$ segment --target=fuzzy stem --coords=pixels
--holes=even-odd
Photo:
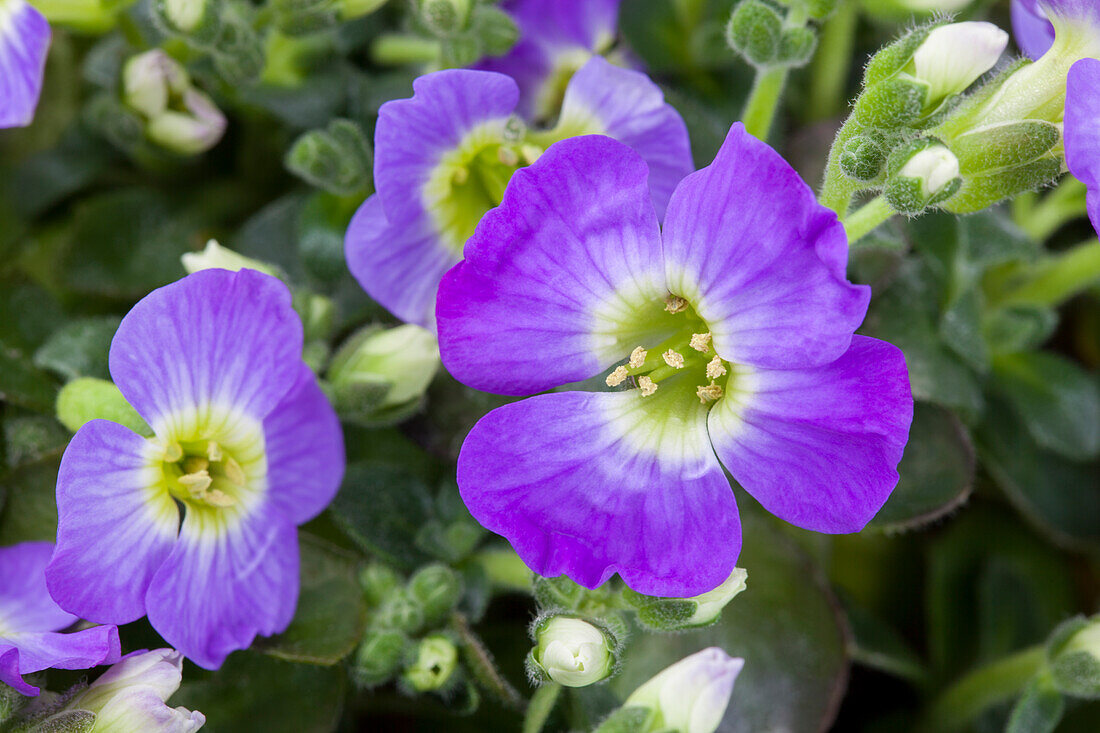
[[[989,298],[992,305],[1032,305],[1055,306],[1100,281],[1100,241],[1090,240],[1038,264],[1030,278],[1022,284],[997,297],[996,293]]]
[[[767,140],[788,75],[788,69],[784,67],[773,67],[757,70],[754,84],[742,116],[742,120],[748,132],[759,139]]]
[[[531,698],[522,726],[522,733],[540,733],[553,710],[560,696],[562,687],[559,683],[549,682],[538,688]]]
[[[850,214],[843,222],[848,234],[849,245],[853,244],[874,230],[889,219],[896,213],[886,200],[884,196],[880,195]]]
[[[507,706],[522,710],[525,706],[525,702],[519,692],[508,682],[497,668],[490,653],[481,640],[471,629],[467,620],[463,614],[456,612],[451,615],[451,628],[460,639],[464,660],[477,681],[501,700]]]
[[[1040,672],[1045,664],[1046,650],[1044,645],[1038,645],[1009,656],[979,669],[961,679],[939,696],[928,709],[921,730],[942,733],[964,729],[987,708],[1016,696],[1030,679]]]
[[[822,27],[819,46],[812,68],[808,117],[811,121],[827,119],[839,114],[843,108],[843,103],[858,22],[858,11],[854,0],[841,0],[834,14]]]

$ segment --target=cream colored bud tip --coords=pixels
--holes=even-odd
[[[638,380],[640,390],[643,397],[647,397],[652,395],[658,390],[658,386],[651,378],[644,376]]]
[[[689,343],[690,347],[695,350],[704,353],[709,352],[709,346],[712,336],[708,331],[707,333],[693,334]]]
[[[719,356],[716,355],[707,365],[706,370],[706,374],[709,379],[716,379],[726,374],[727,370]]]
[[[646,359],[648,354],[647,350],[640,346],[638,346],[631,352],[629,360],[629,367],[635,369],[642,367]]]
[[[665,300],[665,310],[670,313],[675,314],[683,312],[687,310],[688,306],[687,300],[679,296],[669,294]]]
[[[716,401],[723,396],[723,388],[712,381],[710,384],[697,387],[697,396],[702,404]]]
[[[616,387],[623,383],[629,375],[625,366],[620,366],[610,373],[605,381],[608,387]]]
[[[508,147],[500,147],[498,150],[498,158],[502,164],[512,167],[519,165],[520,158],[519,154],[513,149]]]
[[[681,354],[671,349],[669,349],[661,355],[665,363],[669,366],[676,369],[682,369],[685,364],[685,359]]]

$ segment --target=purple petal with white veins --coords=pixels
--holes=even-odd
[[[1021,0],[1012,0],[1011,11],[1013,34],[1017,44],[1024,53],[1034,60],[1040,58],[1050,48],[1054,41],[1055,35],[1054,27],[1046,17],[1039,12],[1037,8]]]
[[[848,352],[835,362],[814,368],[784,371],[760,370],[732,378],[725,397],[711,411],[708,423],[716,454],[735,479],[771,513],[799,527],[825,533],[849,533],[861,530],[886,501],[899,479],[896,467],[903,454],[914,407],[903,353],[892,344],[856,335]]]
[[[302,524],[319,514],[332,500],[339,488],[345,468],[345,452],[341,426],[333,408],[319,386],[310,368],[302,363],[298,383],[263,422],[268,466],[267,485],[268,498],[279,514],[295,524]]]
[[[606,136],[570,138],[551,146],[534,165],[514,173],[501,205],[486,214],[465,248],[466,259],[444,277],[436,304],[442,361],[454,377],[472,387],[502,394],[528,394],[590,377],[628,354],[636,343],[620,343],[613,334],[601,336],[599,312],[614,313],[629,321],[638,319],[631,305],[634,301],[662,301],[666,295],[658,225],[647,185],[647,167],[635,152]]]
[[[694,169],[689,137],[685,123],[677,111],[666,102],[660,88],[643,73],[618,67],[599,57],[593,57],[574,75],[566,89],[561,114],[563,120],[592,120],[596,122],[592,131],[612,137],[634,149],[649,166],[649,183],[658,218],[663,218],[670,198],[677,184]]]
[[[1095,229],[1100,233],[1100,59],[1083,59],[1074,65],[1068,74],[1065,114],[1064,135],[1066,159],[1070,172],[1085,184],[1088,190],[1088,212]]]
[[[55,547],[51,542],[25,542],[17,545],[0,548],[0,636],[5,632],[39,632],[60,630],[78,621],[77,617],[62,610],[51,597],[47,589],[44,572]]]
[[[179,511],[164,486],[158,449],[149,441],[125,427],[106,420],[93,420],[82,426],[66,448],[59,471],[57,487],[58,527],[56,552],[46,569],[46,580],[52,596],[63,607],[86,619],[102,623],[128,623],[146,614],[144,598],[151,578],[170,552],[179,528]]]
[[[285,630],[294,615],[299,587],[299,559],[296,527],[269,502],[253,507],[247,515],[230,508],[190,510],[182,525],[178,542],[152,580],[146,601],[149,621],[164,640],[204,669],[218,669],[231,652],[249,647],[257,635],[271,635]]]
[[[28,125],[32,122],[41,92],[51,32],[49,25],[44,16],[24,0],[6,0],[0,7],[0,128],[20,127]]]
[[[436,327],[435,316],[436,293],[442,276],[462,258],[443,245],[430,220],[423,214],[408,221],[391,223],[383,209],[381,198],[376,194],[368,198],[357,211],[348,228],[345,240],[345,254],[350,271],[369,296],[403,321],[417,324],[434,331]]]
[[[126,398],[161,437],[174,437],[181,415],[218,407],[259,420],[266,416],[293,386],[299,375],[303,339],[301,321],[291,306],[290,290],[276,278],[246,268],[238,272],[214,269],[197,272],[147,295],[125,316],[112,342],[109,359],[111,376]]]
[[[740,122],[733,126],[711,165],[689,176],[677,187],[666,215],[663,238],[669,290],[688,299],[711,329],[715,351],[728,361],[772,368],[791,368],[829,363],[843,354],[865,314],[871,293],[869,287],[853,285],[846,280],[847,237],[835,214],[818,204],[812,190],[776,151],[748,134]]]
[[[12,634],[6,637],[0,636],[0,681],[13,687],[25,695],[34,696],[39,694],[39,689],[24,682],[21,675],[52,668],[73,670],[89,668],[118,661],[120,657],[120,642],[117,627],[112,625],[94,627],[73,633],[41,632],[29,632]]]
[[[504,120],[514,112],[519,93],[514,80],[504,75],[478,71],[455,69],[426,74],[413,81],[413,98],[389,101],[381,106],[375,133],[374,182],[386,216],[390,221],[403,226],[426,217],[423,187],[444,154],[455,149],[471,130],[493,120]]]
[[[465,440],[458,462],[457,477],[461,495],[474,517],[485,527],[506,537],[526,564],[543,577],[564,574],[585,587],[596,587],[617,572],[632,589],[650,595],[686,597],[712,590],[730,575],[740,550],[740,525],[733,494],[709,443],[704,407],[676,392],[664,403],[661,391],[646,399],[637,390],[614,393],[569,392],[541,395],[498,408],[479,421]]]

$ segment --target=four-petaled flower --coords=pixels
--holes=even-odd
[[[51,34],[49,24],[41,13],[24,0],[0,0],[0,129],[25,126],[31,123],[41,93],[47,55]]]
[[[687,129],[679,114],[665,102],[659,88],[642,73],[614,66],[601,58],[593,58],[570,80],[558,123],[551,131],[532,131],[513,115],[520,92],[514,80],[505,75],[486,71],[450,70],[422,76],[414,82],[414,97],[383,104],[376,129],[374,178],[377,191],[361,205],[345,235],[348,267],[367,293],[401,319],[434,330],[435,295],[441,275],[462,259],[463,246],[486,211],[499,204],[508,181],[516,170],[534,161],[550,143],[566,137],[594,133],[610,135],[635,149],[650,166],[650,188],[658,213],[662,214],[677,183],[693,169]]]
[[[637,153],[605,136],[587,136],[556,143],[532,166],[514,174],[501,205],[485,216],[465,248],[466,258],[442,279],[437,308],[442,359],[455,378],[477,389],[511,395],[533,394],[597,376],[617,363],[606,383],[637,388],[610,392],[568,391],[537,396],[493,410],[467,436],[458,461],[458,484],[468,508],[484,526],[505,536],[530,567],[543,576],[567,575],[584,586],[595,587],[616,572],[641,594],[687,597],[707,592],[729,578],[740,550],[740,526],[734,498],[722,466],[770,512],[803,528],[830,533],[858,532],[879,509],[894,487],[914,407],[902,352],[890,344],[853,334],[865,315],[870,292],[845,280],[847,241],[843,227],[780,156],[736,124],[710,166],[683,179],[672,196],[662,232],[647,187],[647,167]]]
[[[164,639],[200,666],[216,669],[230,652],[248,647],[257,634],[270,635],[286,629],[294,613],[299,588],[297,526],[317,515],[332,499],[342,479],[344,464],[342,433],[334,412],[302,358],[302,327],[286,287],[276,278],[246,269],[239,271],[203,270],[149,294],[125,316],[111,344],[109,370],[118,388],[153,430],[147,439],[116,423],[94,419],[79,430],[63,455],[57,486],[59,522],[56,552],[45,572],[50,592],[62,607],[92,621],[126,623],[146,615]]]
[[[17,545],[0,548],[0,682],[9,685],[24,695],[37,696],[40,689],[24,682],[23,675],[51,668],[70,669],[84,669],[115,662],[120,658],[120,643],[117,628],[113,626],[98,626],[71,633],[57,633],[77,622],[77,617],[60,609],[47,592],[44,572],[54,547],[50,542],[26,542]]]

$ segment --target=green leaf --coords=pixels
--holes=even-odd
[[[34,367],[31,363],[20,351],[8,348],[0,341],[0,402],[9,402],[41,413],[52,414],[58,386],[45,374]]]
[[[667,666],[704,647],[714,645],[746,660],[744,669],[738,679],[733,700],[718,731],[725,733],[772,730],[815,731],[828,729],[836,712],[837,700],[847,680],[848,642],[835,598],[808,557],[748,505],[742,515],[744,544],[738,564],[748,570],[753,582],[714,626],[674,635],[642,635],[633,640],[626,653],[622,674],[610,684],[624,697]]]
[[[842,598],[852,638],[850,650],[854,662],[906,679],[919,684],[925,680],[927,673],[924,662],[894,628],[848,598]]]
[[[0,477],[0,484],[7,488],[7,497],[0,516],[0,546],[33,540],[54,541],[56,533],[57,515],[55,496],[56,481],[60,460],[60,451],[47,454],[38,460],[21,465]]]
[[[340,716],[346,685],[346,676],[342,667],[297,664],[249,651],[233,653],[216,672],[206,672],[192,668],[185,669],[183,685],[171,698],[171,705],[201,711],[208,718],[203,733],[240,733],[244,731],[261,731],[265,733],[328,733],[335,730]]]
[[[261,648],[269,654],[290,661],[326,665],[336,664],[353,650],[362,636],[366,620],[366,605],[356,577],[357,564],[353,558],[322,541],[301,533],[300,592],[294,620],[285,632],[262,642]]]
[[[53,333],[34,355],[34,364],[41,369],[53,371],[67,381],[82,377],[109,378],[108,363],[108,354],[111,342],[121,320],[113,315],[104,317],[81,319],[69,323]]]
[[[63,387],[58,396],[56,409],[58,418],[70,431],[75,432],[86,423],[95,419],[104,419],[121,424],[139,434],[152,437],[153,432],[137,412],[126,400],[117,386],[110,381],[88,377],[83,377],[70,382]]]
[[[1100,455],[1100,388],[1094,378],[1073,362],[1050,353],[1033,352],[1002,356],[995,361],[993,386],[1015,409],[1023,424],[1039,445],[1070,459],[1085,460]]]
[[[970,494],[975,472],[975,460],[974,449],[966,429],[951,411],[925,403],[918,402],[915,406],[914,418],[904,456],[898,468],[900,480],[886,504],[872,521],[871,526],[892,530],[913,528],[934,521],[961,505]]]
[[[29,352],[40,345],[58,328],[64,323],[65,316],[60,304],[50,293],[37,285],[14,278],[0,281],[0,342]]]

